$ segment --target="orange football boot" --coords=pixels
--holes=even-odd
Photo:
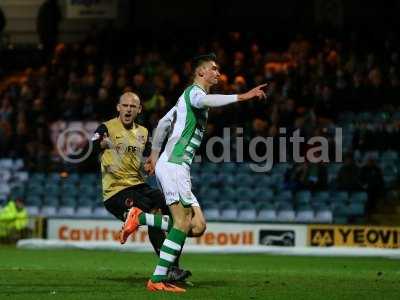
[[[152,282],[150,279],[147,284],[147,290],[151,292],[166,291],[164,292],[182,293],[187,291],[184,289],[169,283],[161,282]]]
[[[128,215],[123,225],[120,236],[120,243],[123,244],[125,243],[129,236],[137,230],[140,224],[139,223],[139,216],[142,212],[142,210],[136,207],[132,207],[129,211]]]

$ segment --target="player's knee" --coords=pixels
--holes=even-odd
[[[199,222],[198,222],[192,227],[191,232],[194,238],[195,237],[199,237],[203,235],[206,230],[206,225],[205,221],[201,221]]]

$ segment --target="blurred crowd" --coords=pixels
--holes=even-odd
[[[360,112],[365,111],[375,112],[382,111],[390,116],[398,111],[400,95],[399,74],[399,47],[395,36],[388,36],[381,44],[359,49],[357,39],[307,38],[300,35],[289,41],[284,49],[269,48],[263,41],[263,35],[249,37],[239,31],[202,41],[180,56],[180,49],[185,47],[185,39],[174,41],[174,46],[156,45],[140,41],[122,55],[113,56],[109,46],[104,46],[99,33],[93,32],[84,42],[72,44],[58,44],[46,63],[37,69],[29,66],[13,80],[6,77],[0,87],[0,157],[24,157],[28,168],[46,170],[51,168],[51,162],[57,154],[49,137],[49,124],[57,120],[95,120],[102,121],[115,116],[115,104],[123,91],[133,91],[139,94],[144,109],[138,121],[149,128],[154,128],[162,115],[174,105],[185,87],[190,83],[192,74],[189,52],[193,55],[212,51],[216,53],[221,70],[220,84],[213,91],[219,93],[241,93],[258,84],[269,82],[268,100],[234,105],[227,108],[214,108],[210,114],[206,139],[212,136],[221,135],[224,127],[244,127],[243,137],[248,140],[256,136],[279,138],[279,128],[284,127],[288,136],[297,128],[306,139],[316,135],[326,136],[332,141],[332,131],[344,111]],[[368,125],[365,130],[356,132],[352,150],[373,148],[373,144],[365,147],[365,139],[361,139],[368,130]],[[391,128],[389,134],[398,134],[400,124],[388,117],[384,123]],[[399,149],[400,139],[392,139],[392,148]]]

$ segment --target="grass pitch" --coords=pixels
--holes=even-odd
[[[311,257],[294,257],[263,255],[239,255],[184,254],[180,263],[194,273],[191,280],[194,284],[184,295],[160,293],[148,293],[144,287],[158,260],[152,253],[136,253],[101,251],[67,250],[24,250],[0,246],[0,299],[125,299],[208,299],[381,299],[400,299],[400,261],[380,258],[333,258]]]

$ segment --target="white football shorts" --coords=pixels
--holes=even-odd
[[[168,206],[172,204],[177,202],[181,202],[183,206],[187,207],[194,206],[200,206],[196,198],[192,192],[191,189],[190,168],[185,165],[180,165],[159,159],[156,165],[155,172],[158,183],[161,188]]]

